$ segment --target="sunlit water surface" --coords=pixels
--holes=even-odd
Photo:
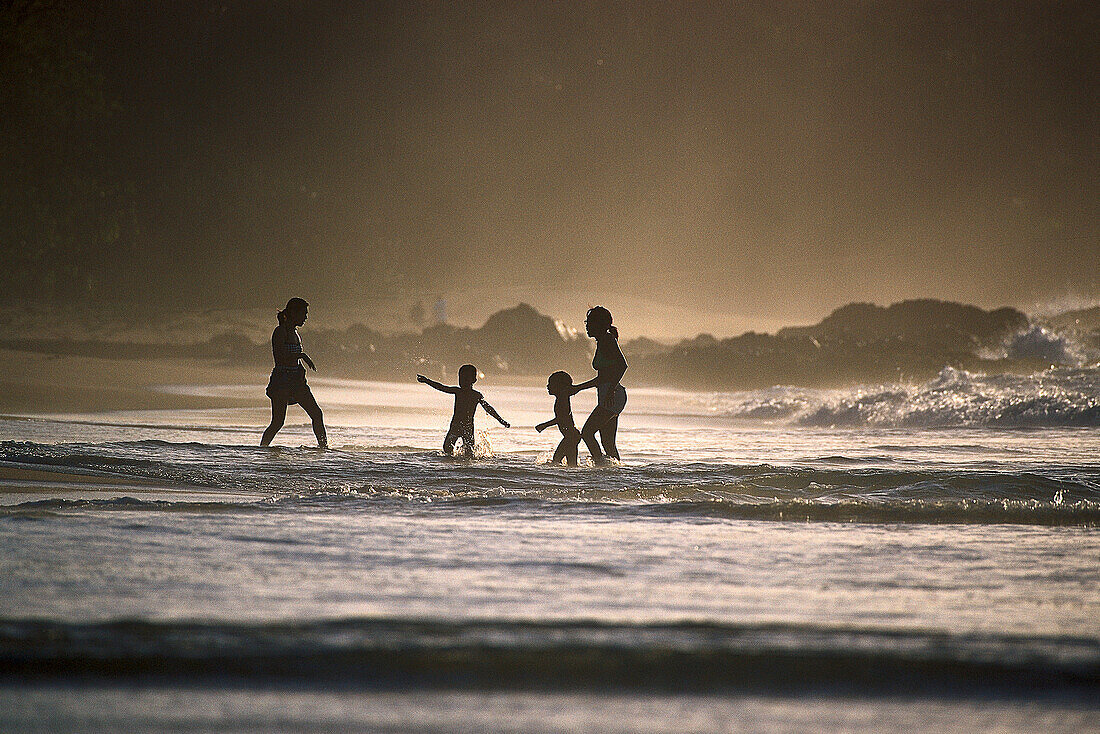
[[[5,683],[0,689],[0,730],[90,730],[663,731],[772,730],[1082,731],[1095,726],[1100,678],[1100,438],[1094,375],[1080,373],[994,380],[947,372],[930,385],[828,392],[784,388],[732,395],[632,389],[620,431],[621,466],[569,469],[545,464],[558,435],[530,428],[551,416],[551,399],[539,388],[479,386],[513,429],[480,415],[479,458],[458,461],[438,455],[448,414],[447,397],[418,385],[311,380],[330,427],[331,451],[316,451],[304,415],[293,411],[274,448],[255,447],[266,418],[263,410],[151,411],[0,419],[0,466],[8,468],[0,503],[0,645]],[[165,391],[247,397],[263,386],[164,386]],[[591,408],[591,395],[574,398],[578,423]]]

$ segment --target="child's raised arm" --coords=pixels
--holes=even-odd
[[[425,384],[437,390],[450,394],[456,394],[459,392],[460,388],[453,386],[447,386],[430,379],[423,375],[417,374],[417,381],[424,384]]]
[[[510,424],[502,418],[490,404],[483,398],[479,402],[482,407],[493,417],[499,421],[505,428],[510,428]]]

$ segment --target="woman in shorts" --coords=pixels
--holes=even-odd
[[[303,299],[295,297],[290,299],[284,309],[277,314],[279,323],[273,332],[271,340],[274,365],[266,392],[271,401],[272,419],[261,440],[261,446],[268,446],[283,425],[288,405],[299,404],[311,418],[313,428],[319,447],[327,449],[327,436],[322,413],[306,381],[304,364],[315,371],[316,367],[308,355],[303,351],[301,339],[296,329],[305,322],[308,316],[308,303]]]

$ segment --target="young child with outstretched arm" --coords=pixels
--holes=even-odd
[[[454,414],[443,444],[443,452],[447,455],[453,455],[455,443],[462,438],[464,450],[469,456],[473,454],[475,442],[474,437],[474,414],[479,404],[506,428],[511,427],[483,397],[481,393],[472,388],[477,379],[477,370],[475,366],[467,364],[459,368],[458,373],[459,386],[446,386],[418,373],[417,381],[428,385],[439,391],[455,395]]]
[[[547,392],[555,397],[554,410],[555,418],[535,426],[538,433],[553,425],[557,425],[563,437],[553,455],[552,464],[559,465],[564,457],[569,466],[576,466],[578,462],[578,446],[581,439],[581,433],[575,426],[571,411],[570,398],[573,393],[573,384],[571,376],[567,372],[559,371],[550,375],[547,385]]]

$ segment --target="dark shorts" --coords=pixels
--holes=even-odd
[[[285,402],[289,405],[298,404],[307,399],[312,398],[312,393],[307,383],[304,368],[289,370],[275,367],[271,374],[266,391],[267,396],[271,399]]]
[[[625,389],[621,384],[615,383],[602,383],[597,386],[598,400],[598,406],[617,416],[621,414],[627,402],[627,394]]]

